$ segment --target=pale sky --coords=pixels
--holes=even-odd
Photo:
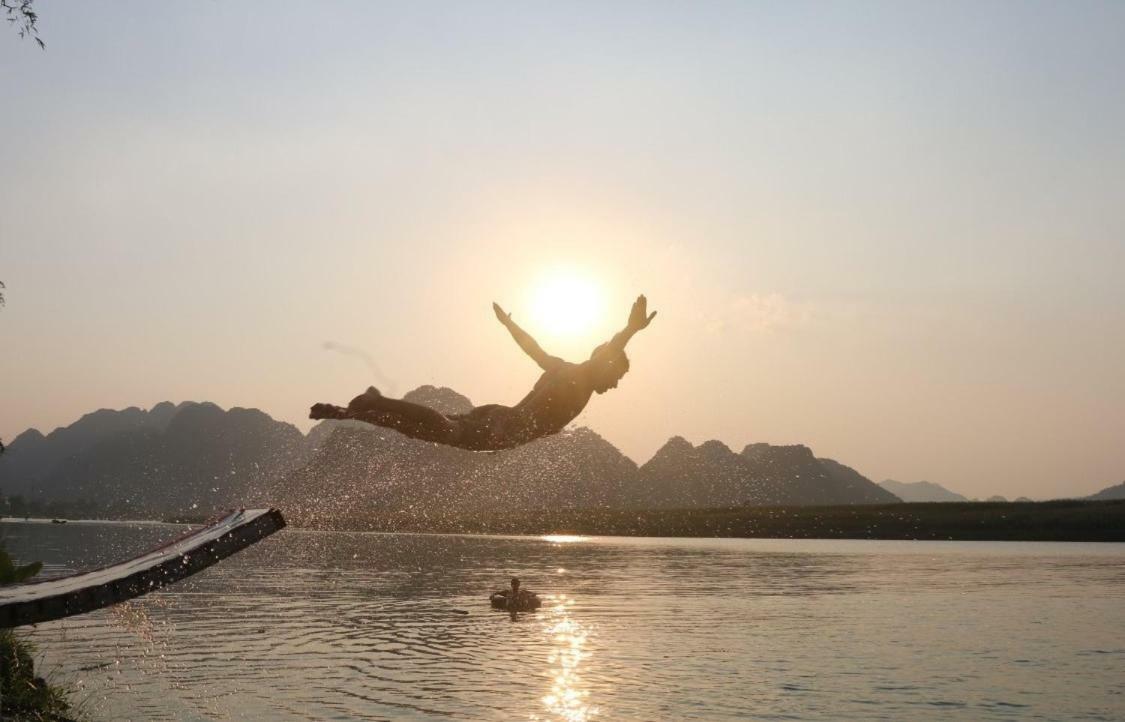
[[[491,315],[496,299],[555,353],[577,359],[624,322],[631,300],[643,291],[660,315],[629,347],[633,368],[617,390],[594,399],[580,419],[640,463],[676,433],[696,443],[716,437],[739,451],[748,442],[803,443],[876,479],[931,480],[972,497],[1085,495],[1125,478],[1125,4],[1117,2],[558,3],[39,2],[45,52],[0,26],[0,273],[9,303],[0,312],[0,437],[9,440],[30,425],[48,431],[93,409],[192,399],[256,408],[306,429],[311,402],[345,402],[372,382],[397,395],[423,383],[451,386],[478,403],[515,403],[538,373]],[[535,290],[558,273],[579,276],[602,290],[608,311],[577,337],[559,338],[534,323]],[[382,376],[357,357],[324,349],[325,341],[365,349]]]

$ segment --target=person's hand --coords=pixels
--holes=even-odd
[[[511,322],[511,314],[504,311],[495,301],[492,305],[495,314],[498,320],[506,326],[508,326]]]
[[[656,315],[656,311],[653,311],[650,315],[647,311],[647,298],[642,294],[637,298],[632,307],[628,323],[628,327],[633,330],[640,330],[646,328]]]

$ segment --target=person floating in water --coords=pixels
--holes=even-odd
[[[519,612],[533,611],[541,607],[541,601],[537,594],[526,589],[521,589],[520,579],[512,577],[510,589],[502,589],[490,595],[490,603],[493,608],[505,610],[512,613]]]
[[[492,304],[496,317],[508,330],[517,343],[544,371],[528,395],[513,407],[494,404],[479,406],[464,414],[444,415],[426,406],[384,396],[373,387],[351,401],[346,408],[324,403],[315,404],[310,411],[311,419],[352,419],[395,430],[409,437],[475,451],[492,451],[512,448],[560,431],[582,412],[594,392],[601,394],[615,387],[630,366],[624,348],[632,336],[649,325],[657,312],[648,313],[646,297],[641,294],[634,303],[626,327],[607,342],[595,348],[588,361],[571,363],[550,355],[497,304]]]
[[[509,611],[518,611],[521,605],[521,597],[520,582],[518,578],[512,577],[510,584],[510,588],[505,596],[506,608]]]

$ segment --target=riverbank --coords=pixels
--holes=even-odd
[[[282,509],[292,527],[352,531],[537,535],[564,533],[603,536],[866,539],[912,540],[1125,542],[1125,500],[1096,501],[1080,500],[1057,500],[1038,502],[958,502],[833,506],[742,507],[725,509],[621,510],[617,509],[525,511],[462,515],[453,510],[445,514],[413,514],[401,513],[357,517],[318,515],[315,524],[303,519],[299,511]],[[122,523],[203,524],[216,515],[172,515],[159,520],[113,520]]]
[[[36,650],[32,644],[9,629],[0,629],[0,720],[50,720],[63,721],[70,720],[72,712],[65,690],[50,683],[36,674],[33,657]]]
[[[836,506],[762,507],[686,510],[553,510],[462,516],[453,511],[445,515],[412,516],[404,513],[359,518],[337,517],[326,523],[305,526],[343,530],[537,535],[562,533],[604,536],[780,538],[995,541],[1040,541],[1125,542],[1125,500],[1101,501],[1060,500],[1041,502],[971,502]]]

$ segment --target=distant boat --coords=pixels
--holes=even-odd
[[[63,519],[52,518],[51,523],[56,524],[63,524],[67,523],[67,520]]]

